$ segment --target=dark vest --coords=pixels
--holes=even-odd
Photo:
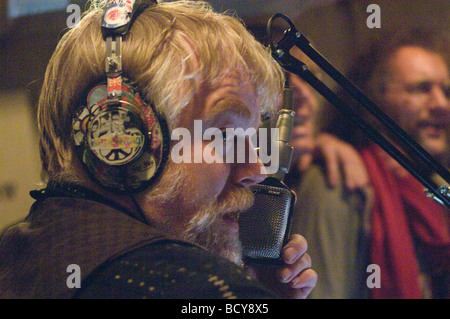
[[[74,270],[67,267],[72,264],[79,265],[81,272],[81,281],[101,265],[119,256],[143,246],[159,241],[177,241],[150,226],[131,217],[122,212],[102,203],[84,199],[61,197],[50,197],[34,203],[28,217],[22,222],[5,231],[0,241],[0,298],[72,298],[78,289],[68,287],[67,280]]]

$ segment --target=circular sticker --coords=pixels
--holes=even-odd
[[[167,125],[163,118],[159,118],[152,105],[145,101],[135,87],[127,81],[123,82],[121,99],[117,101],[108,101],[105,82],[99,83],[83,95],[81,105],[86,105],[79,108],[73,119],[73,135],[76,152],[92,179],[106,188],[116,191],[134,192],[143,189],[152,183],[163,169],[168,156],[170,143]]]
[[[101,111],[89,121],[87,130],[88,134],[87,139],[88,146],[97,157],[108,165],[121,165],[132,161],[141,151],[144,146],[146,137],[142,132],[140,128],[142,121],[136,114],[121,106],[109,107]]]
[[[104,27],[111,28],[117,28],[121,26],[125,25],[130,21],[130,17],[128,8],[123,4],[113,4],[113,5],[106,9],[104,13],[103,18],[102,24]]]

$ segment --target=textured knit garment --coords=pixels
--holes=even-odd
[[[102,266],[83,282],[82,286],[75,296],[77,298],[120,298],[153,299],[159,298],[182,299],[213,299],[270,298],[274,297],[246,275],[244,269],[199,248],[182,246],[177,244],[156,244],[146,246],[120,257],[109,263]]]
[[[0,240],[0,298],[195,298],[275,298],[262,285],[246,276],[244,269],[215,254],[195,245],[173,238],[142,221],[131,213],[86,189],[80,187],[64,186],[35,194],[37,199],[26,219],[5,231]],[[80,286],[73,285],[75,274],[72,269],[80,269]]]

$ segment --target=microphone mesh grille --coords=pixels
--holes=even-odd
[[[239,218],[240,238],[243,248],[243,253],[244,257],[261,260],[268,259],[279,259],[284,242],[288,232],[290,207],[292,199],[292,195],[289,189],[266,185],[257,184],[251,187],[255,195],[255,201],[252,207],[247,211],[241,214]]]

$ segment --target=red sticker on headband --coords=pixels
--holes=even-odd
[[[109,0],[106,5],[106,9],[103,15],[102,22],[102,26],[107,28],[114,29],[125,25],[130,22],[131,16],[133,9],[134,4],[135,0]]]

